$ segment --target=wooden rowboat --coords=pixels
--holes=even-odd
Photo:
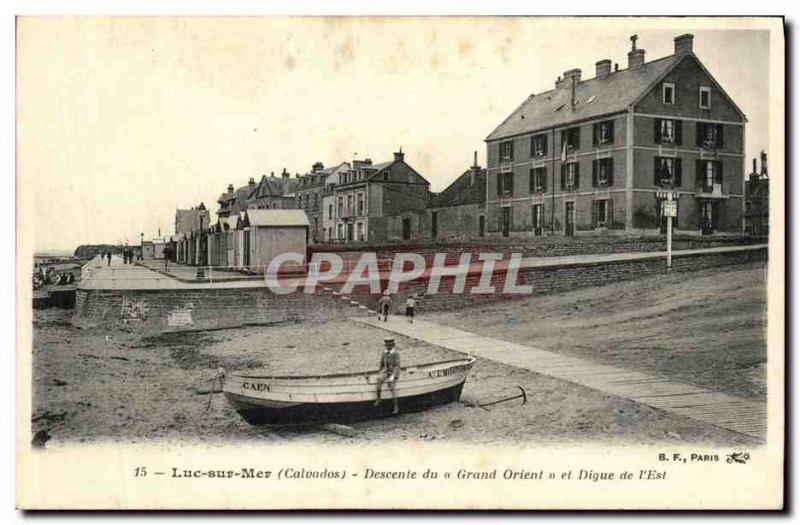
[[[309,421],[364,418],[385,415],[391,412],[393,404],[390,389],[384,384],[381,397],[385,401],[375,408],[378,371],[329,374],[306,376],[286,376],[264,375],[251,371],[226,373],[223,389],[226,399],[245,420],[252,424],[279,423],[301,423]],[[475,361],[472,357],[411,366],[402,367],[396,383],[395,390],[401,411],[415,410],[458,400],[468,373]]]

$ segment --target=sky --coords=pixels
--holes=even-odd
[[[768,149],[769,32],[746,29],[708,29],[711,25],[685,19],[433,18],[186,18],[172,17],[88,18],[20,18],[17,28],[17,163],[18,221],[32,228],[35,251],[70,250],[80,244],[108,242],[138,243],[141,232],[147,238],[174,233],[174,210],[204,203],[215,213],[219,196],[231,182],[238,187],[272,172],[306,173],[317,160],[328,166],[366,156],[377,162],[388,160],[402,146],[407,162],[431,182],[432,191],[441,191],[471,164],[474,150],[485,166],[485,137],[530,94],[552,89],[556,77],[573,68],[582,68],[584,78],[593,78],[595,62],[606,57],[626,68],[631,33],[637,33],[647,61],[673,54],[673,37],[690,31],[694,36],[694,52],[746,114],[746,168],[761,149]]]

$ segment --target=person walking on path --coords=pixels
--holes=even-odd
[[[388,290],[384,290],[383,294],[379,301],[379,319],[381,314],[383,315],[383,320],[387,321],[390,308],[393,301]]]
[[[414,295],[412,295],[407,298],[405,306],[406,311],[405,312],[407,319],[409,323],[413,323],[414,319],[416,304],[416,300]]]
[[[384,340],[384,347],[379,369],[378,374],[376,393],[377,397],[373,405],[378,406],[381,401],[381,393],[384,382],[389,386],[393,401],[393,414],[398,414],[399,410],[395,387],[400,374],[400,357],[396,347],[394,339],[387,336]]]
[[[110,251],[108,251],[106,255],[107,259],[107,266],[110,266],[112,255]]]

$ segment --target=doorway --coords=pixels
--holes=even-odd
[[[575,211],[574,206],[574,202],[565,202],[565,236],[574,236]]]
[[[535,204],[532,208],[533,227],[533,231],[535,236],[542,236],[542,214],[543,212],[541,204]]]
[[[411,235],[411,219],[409,218],[403,218],[402,223],[402,235],[404,240],[406,240],[410,239]]]
[[[511,207],[502,207],[501,210],[501,228],[503,237],[508,237],[510,232],[511,214]]]

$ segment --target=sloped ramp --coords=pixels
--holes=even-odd
[[[766,437],[766,403],[753,401],[688,384],[676,382],[671,379],[602,364],[497,339],[476,335],[466,331],[418,320],[411,324],[399,317],[391,318],[386,322],[370,317],[352,319],[358,322],[452,350],[488,359],[574,383],[606,393],[625,398],[672,413],[691,418],[764,441]]]

